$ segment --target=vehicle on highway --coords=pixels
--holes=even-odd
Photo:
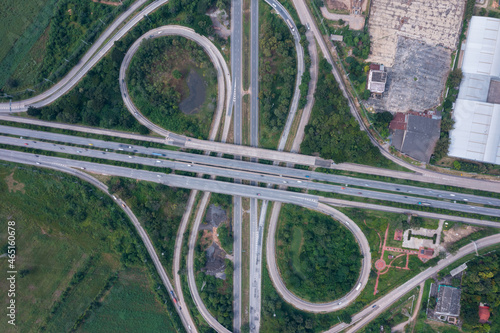
[[[82,153],[82,151],[78,150],[77,149],[77,153]]]
[[[28,143],[25,143],[25,145],[28,145]]]
[[[126,207],[125,204],[121,204],[123,205],[121,206],[125,208]]]
[[[40,162],[36,162],[37,166],[38,165],[42,164]]]
[[[93,146],[93,144],[91,143],[87,144],[90,146]]]
[[[356,291],[360,289],[361,285],[361,283],[359,283],[356,288]]]
[[[431,204],[427,202],[418,202],[419,205],[427,206],[431,206]]]
[[[261,196],[261,193],[257,193],[257,196]]]
[[[293,33],[295,31],[293,26],[289,19],[286,20],[289,26]]]

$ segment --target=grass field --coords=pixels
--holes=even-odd
[[[0,67],[4,73],[0,73],[0,88],[8,78],[8,74],[14,70],[12,66],[26,55],[41,35],[45,30],[50,20],[57,1],[53,0],[25,1],[9,0],[3,0],[0,9],[0,32],[2,49],[0,47]]]
[[[93,187],[74,177],[55,171],[2,162],[0,166],[0,220],[5,227],[7,221],[15,221],[16,235],[16,257],[15,268],[18,272],[16,291],[17,316],[18,320],[15,330],[5,321],[0,322],[0,332],[38,332],[44,328],[49,332],[69,331],[102,291],[112,276],[127,266],[144,265],[141,258],[145,250],[138,244],[127,218],[111,199]],[[0,290],[8,290],[6,276],[8,261],[0,258]],[[0,230],[0,245],[5,248],[7,227]],[[3,304],[8,301],[6,292],[0,298]],[[149,289],[151,295],[155,294],[155,290]]]
[[[160,302],[156,299],[151,291],[153,286],[148,277],[146,270],[139,268],[134,268],[119,272],[118,280],[105,297],[101,300],[102,304],[85,322],[78,331],[83,332],[172,332],[176,331],[169,320],[166,310]]]

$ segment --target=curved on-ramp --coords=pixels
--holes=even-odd
[[[40,94],[25,100],[17,101],[10,103],[0,103],[0,112],[17,112],[26,111],[29,106],[40,107],[48,105],[72,89],[87,73],[95,64],[101,60],[114,45],[115,41],[119,40],[147,15],[168,2],[168,0],[157,0],[153,2],[138,13],[131,19],[110,38],[111,34],[130,16],[141,6],[149,0],[138,0],[132,5],[107,28],[89,50],[85,54],[73,69],[58,82],[48,90]]]
[[[218,129],[221,122],[225,96],[227,97],[226,103],[229,107],[230,99],[231,80],[227,65],[222,55],[209,39],[196,33],[193,29],[182,26],[171,25],[167,25],[148,31],[136,40],[128,50],[121,64],[119,75],[119,82],[122,98],[127,108],[136,119],[150,130],[166,137],[175,137],[182,138],[182,136],[178,136],[166,130],[155,124],[145,117],[134,104],[131,99],[127,87],[126,78],[127,70],[134,55],[137,51],[144,40],[173,35],[190,39],[200,45],[208,55],[212,62],[217,72],[218,92],[218,100],[213,122],[212,128]],[[209,139],[214,140],[215,135]],[[226,116],[226,122],[230,119]],[[216,131],[211,132],[216,134]]]
[[[336,311],[346,307],[359,295],[366,285],[368,280],[371,266],[371,254],[369,245],[365,236],[359,227],[349,218],[344,214],[337,210],[324,204],[319,203],[316,211],[329,215],[340,222],[353,233],[360,247],[362,258],[362,264],[360,276],[351,291],[341,298],[327,303],[315,303],[304,300],[295,295],[287,289],[281,277],[277,266],[276,257],[276,236],[277,222],[270,224],[268,234],[266,245],[266,255],[269,272],[270,277],[276,289],[283,299],[297,308],[304,311],[316,313],[329,312]],[[276,214],[278,214],[281,206],[277,201],[273,207],[271,221],[278,221]]]

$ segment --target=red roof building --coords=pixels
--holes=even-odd
[[[434,253],[434,250],[430,248],[426,249],[424,247],[420,247],[418,253],[418,257],[421,261],[425,262],[430,259],[431,259]]]
[[[479,310],[479,323],[487,323],[489,319],[490,315],[490,311],[488,306],[486,306],[480,305],[483,303],[480,303]]]

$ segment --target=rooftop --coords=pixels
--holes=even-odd
[[[450,133],[451,144],[448,154],[451,156],[490,163],[500,164],[500,24],[500,20],[487,17],[477,17],[473,16],[469,28],[467,41],[465,45],[464,59],[462,69],[464,75],[461,83],[459,95],[454,107],[453,116],[455,123],[454,129]]]
[[[454,316],[459,316],[460,312],[460,301],[461,291],[460,289],[444,285],[439,285],[438,289],[437,304],[435,310],[435,314],[439,315]]]

